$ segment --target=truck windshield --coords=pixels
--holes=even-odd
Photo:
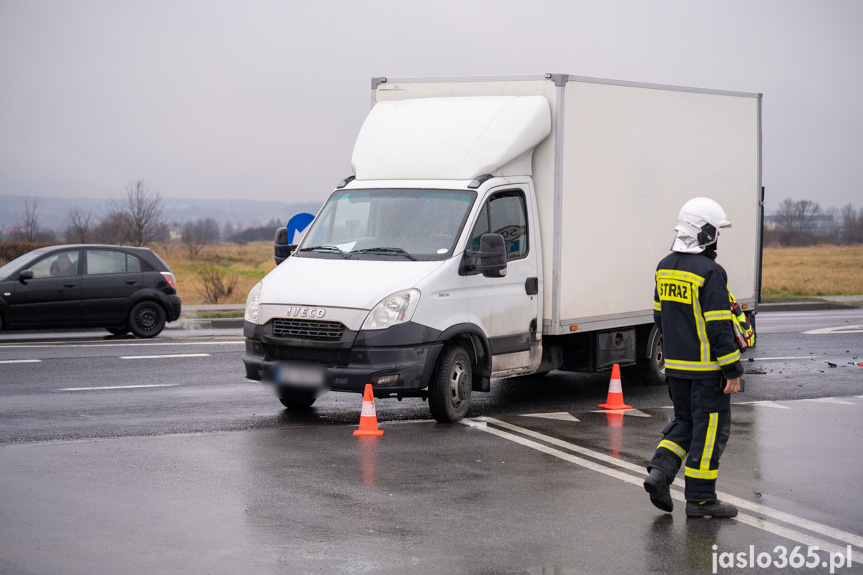
[[[315,219],[294,255],[301,257],[319,257],[361,259],[382,259],[428,261],[450,257],[476,196],[475,192],[463,191],[405,189],[371,189],[335,192]]]

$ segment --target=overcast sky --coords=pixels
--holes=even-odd
[[[337,181],[349,174],[353,142],[370,105],[370,77],[389,77],[563,73],[616,79],[763,93],[764,175],[769,211],[786,197],[817,200],[824,207],[863,202],[863,0],[789,1],[546,0],[292,1],[0,0],[0,194],[103,197],[120,192],[128,181],[141,176],[165,197],[242,198],[294,201],[323,201]]]

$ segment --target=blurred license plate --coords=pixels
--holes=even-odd
[[[273,381],[279,385],[289,387],[311,389],[320,389],[325,387],[326,379],[326,372],[323,367],[316,365],[288,364],[275,367]]]

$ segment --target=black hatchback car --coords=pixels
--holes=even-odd
[[[0,267],[0,329],[103,327],[115,335],[130,333],[145,338],[156,336],[168,322],[178,319],[182,304],[176,290],[176,279],[167,264],[148,248],[104,245],[64,245],[37,249],[19,257]]]

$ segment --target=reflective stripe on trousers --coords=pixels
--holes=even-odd
[[[715,487],[720,458],[725,448],[730,432],[730,396],[723,394],[720,388],[721,377],[703,380],[668,377],[670,395],[674,404],[675,419],[663,430],[663,437],[647,469],[661,468],[670,480],[674,478],[685,461],[685,495],[687,500],[700,501],[709,501],[716,498]]]

